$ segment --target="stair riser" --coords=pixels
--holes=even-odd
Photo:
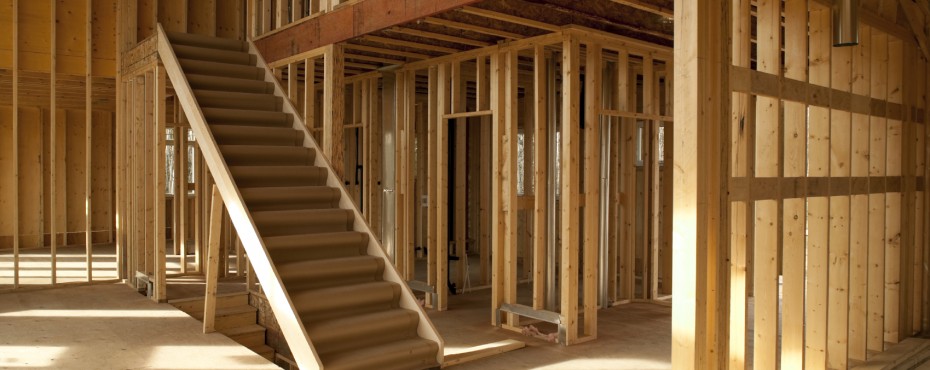
[[[254,312],[248,312],[219,316],[216,317],[214,326],[217,331],[235,328],[256,323],[257,319],[256,313]]]
[[[248,296],[244,294],[243,295],[225,296],[218,296],[216,302],[216,308],[227,308],[239,306],[248,305]],[[197,315],[202,315],[204,310],[204,299],[198,299],[200,300],[185,301],[171,304],[185,313]]]
[[[276,111],[280,109],[280,102],[274,98],[244,98],[237,96],[226,97],[215,94],[196,94],[197,101],[203,107],[210,108],[244,109],[257,110]]]
[[[218,145],[260,145],[281,146],[294,145],[301,142],[303,138],[296,135],[294,131],[271,132],[259,133],[253,136],[241,133],[228,133],[224,132],[220,133],[214,130],[214,138]]]
[[[278,127],[290,127],[290,122],[287,116],[281,113],[277,112],[249,111],[239,111],[223,109],[209,108],[203,108],[204,116],[208,123],[241,124]]]
[[[379,311],[396,308],[400,293],[400,288],[395,285],[390,287],[382,286],[377,289],[361,289],[350,294],[333,295],[323,294],[299,294],[292,297],[293,303],[302,318],[307,318],[311,320],[323,320]]]
[[[324,171],[310,167],[298,168],[284,168],[238,167],[233,166],[231,169],[234,179],[240,188],[277,187],[312,186],[321,186],[326,180],[326,173]]]
[[[176,56],[180,59],[189,59],[198,60],[221,63],[225,63],[243,65],[254,65],[255,57],[245,52],[241,52],[207,48],[203,48],[184,45],[175,45],[174,49]]]
[[[257,332],[238,335],[232,336],[228,336],[236,342],[246,347],[250,348],[259,346],[265,344],[265,332]]]
[[[210,62],[199,60],[181,60],[180,62],[182,67],[187,73],[225,77],[240,78],[245,79],[260,80],[264,79],[264,71],[260,69],[246,65]]]
[[[222,152],[228,166],[250,166],[273,165],[284,165],[305,166],[312,165],[313,161],[313,157],[309,151],[300,152],[280,153],[259,152],[251,153],[235,153],[230,150]]]
[[[218,49],[232,51],[247,51],[248,47],[246,43],[238,40],[212,37],[194,34],[178,33],[168,33],[168,37],[173,45],[182,45]]]
[[[211,76],[197,76],[189,75],[188,79],[192,89],[218,91],[226,91],[244,93],[265,94],[273,92],[273,84],[264,81],[243,79],[222,78]]]

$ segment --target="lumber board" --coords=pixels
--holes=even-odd
[[[601,117],[596,113],[602,106],[602,77],[603,59],[601,45],[589,42],[586,46],[585,65],[585,94],[584,153],[583,157],[584,175],[584,206],[582,247],[583,305],[583,323],[582,332],[585,337],[597,337],[598,281],[598,252],[600,248],[601,178]],[[657,238],[653,238],[653,249],[658,251]],[[651,99],[649,95],[644,93],[645,99]],[[648,58],[644,65],[651,64]],[[654,228],[658,226],[654,220]]]
[[[561,144],[561,192],[563,196],[561,202],[561,270],[560,274],[561,296],[561,318],[565,331],[564,344],[568,345],[576,342],[578,338],[578,292],[579,232],[579,204],[578,195],[580,188],[579,180],[580,168],[579,152],[580,142],[579,132],[580,126],[580,48],[579,41],[570,35],[563,42],[562,78],[563,84],[562,117],[563,127],[560,138]]]

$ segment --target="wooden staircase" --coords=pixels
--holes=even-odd
[[[246,292],[217,295],[216,306],[216,315],[214,326],[217,331],[269,360],[274,361],[274,349],[266,345],[266,328],[257,324],[257,309],[249,305],[249,296]],[[202,321],[204,312],[204,297],[172,300],[168,303],[197,319]]]
[[[409,289],[401,280],[334,172],[305,127],[301,119],[251,43],[186,34],[166,34],[159,25],[158,53],[176,92],[234,224],[294,357],[302,369],[420,369],[438,367],[442,360],[442,340]]]

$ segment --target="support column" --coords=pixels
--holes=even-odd
[[[723,364],[721,360],[728,353],[725,349],[726,307],[717,303],[726,292],[718,281],[721,261],[725,261],[726,238],[720,237],[722,226],[727,224],[726,215],[721,208],[722,195],[726,193],[726,184],[723,180],[728,162],[723,160],[721,153],[728,153],[728,141],[722,138],[729,116],[728,69],[730,58],[726,25],[730,24],[729,3],[712,0],[676,0],[674,69],[676,85],[675,94],[674,156],[673,245],[673,266],[677,277],[673,282],[675,301],[672,310],[672,367],[676,369],[721,368]]]

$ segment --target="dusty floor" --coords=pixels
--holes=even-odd
[[[645,303],[637,303],[625,305],[599,311],[598,339],[592,342],[566,347],[491,326],[490,290],[481,290],[451,297],[449,310],[444,312],[430,311],[429,315],[445,340],[446,354],[461,352],[469,347],[507,339],[516,339],[526,342],[526,348],[463,364],[451,368],[464,370],[469,369],[491,370],[502,369],[538,369],[581,370],[608,369],[612,370],[631,369],[671,369],[671,307]]]
[[[66,369],[279,369],[268,361],[221,334],[203,334],[201,323],[168,304],[156,304],[121,284],[100,285],[0,294],[0,368],[7,369],[33,368]]]

